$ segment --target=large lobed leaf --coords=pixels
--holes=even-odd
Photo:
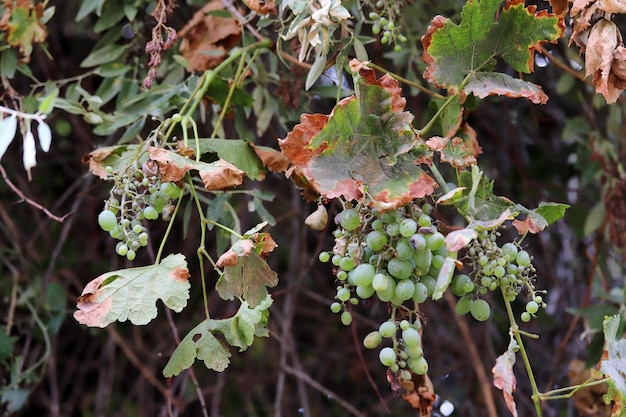
[[[376,80],[374,71],[354,59],[350,65],[354,72],[355,95],[344,99],[336,105],[330,115],[315,114],[301,116],[301,122],[284,139],[279,141],[282,150],[292,163],[291,176],[301,176],[297,179],[324,197],[330,199],[342,196],[348,200],[361,199],[367,190],[375,202],[386,203],[385,208],[403,205],[415,198],[420,198],[431,194],[437,186],[435,181],[431,178],[416,164],[415,157],[408,153],[422,142],[411,125],[414,115],[403,110],[406,102],[396,81],[388,75]]]
[[[94,327],[104,327],[113,322],[130,320],[134,325],[145,325],[157,316],[156,300],[161,299],[167,307],[177,312],[181,311],[186,306],[189,295],[190,284],[188,280],[189,274],[185,257],[181,254],[172,254],[163,259],[159,264],[113,271],[101,275],[87,284],[77,302],[78,311],[74,312],[74,318],[80,323]]]
[[[226,345],[217,338],[216,334],[221,333],[228,344],[235,347],[239,347],[242,352],[252,345],[255,336],[264,337],[269,336],[266,327],[267,322],[268,310],[273,301],[269,295],[254,308],[244,301],[236,314],[232,318],[218,320],[210,319],[205,320],[190,331],[181,342],[174,352],[163,370],[163,375],[168,378],[177,375],[184,370],[192,366],[196,359],[202,360],[207,368],[220,372],[227,368],[231,354]]]
[[[443,16],[435,16],[422,40],[424,51],[422,59],[429,65],[424,74],[426,79],[438,86],[454,90],[464,89],[464,92],[483,98],[489,95],[503,95],[511,97],[524,97],[535,103],[546,103],[547,97],[540,87],[504,74],[491,72],[496,64],[496,57],[500,57],[517,71],[528,73],[533,72],[534,50],[542,43],[555,41],[562,36],[564,29],[563,17],[548,13],[545,9],[536,13],[536,6],[524,7],[524,0],[509,0],[501,11],[500,8],[501,0],[470,0],[463,8],[459,26]],[[498,14],[499,20],[495,20]]]

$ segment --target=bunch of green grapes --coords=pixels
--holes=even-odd
[[[488,303],[479,297],[502,287],[505,296],[512,302],[523,291],[529,294],[525,310],[521,315],[522,321],[527,322],[536,314],[540,307],[546,307],[542,297],[534,286],[535,269],[532,263],[532,257],[516,243],[508,242],[500,247],[497,242],[500,233],[496,231],[481,231],[477,238],[470,243],[464,262],[471,270],[470,275],[460,274],[452,278],[451,287],[452,292],[459,297],[456,308],[457,313],[462,314],[470,313],[477,320],[486,320],[490,315],[490,308]]]
[[[165,217],[171,212],[172,207],[171,202],[180,196],[182,189],[172,182],[161,183],[156,162],[149,160],[140,167],[131,165],[124,173],[116,173],[110,165],[105,168],[109,175],[109,179],[115,181],[110,193],[110,197],[106,200],[104,209],[98,216],[98,223],[103,230],[109,232],[112,238],[119,240],[116,246],[116,253],[121,256],[125,256],[130,261],[134,260],[138,249],[148,244],[148,229],[143,225],[142,220],[156,220],[160,214]]]
[[[400,9],[404,2],[397,1],[375,0],[367,0],[364,2],[372,11],[367,15],[371,22],[373,35],[377,35],[381,34],[381,44],[393,44],[396,52],[402,51],[402,44],[407,42],[407,38],[402,33],[400,27],[396,25],[396,21],[400,19]]]
[[[370,348],[376,347],[384,337],[393,339],[393,347],[381,349],[381,363],[402,377],[410,378],[408,370],[424,375],[428,366],[423,356],[419,331],[421,327],[415,306],[426,301],[434,292],[438,275],[447,257],[456,257],[456,253],[451,255],[446,248],[444,235],[437,230],[430,215],[432,208],[429,204],[412,203],[398,209],[382,212],[365,205],[354,207],[347,204],[336,219],[338,227],[334,232],[335,242],[334,250],[320,253],[319,257],[322,262],[332,262],[338,283],[335,303],[331,304],[331,311],[341,314],[341,322],[348,326],[353,320],[347,304],[358,304],[360,299],[368,299],[374,296],[383,302],[391,304],[393,313],[391,319],[381,325],[381,329],[365,338],[365,345]],[[399,320],[395,318],[396,309],[412,319]],[[407,307],[404,303],[412,303],[412,307]],[[396,332],[403,336],[398,338]]]

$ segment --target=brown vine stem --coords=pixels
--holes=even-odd
[[[383,73],[388,74],[399,81],[405,84],[415,88],[424,93],[432,97],[438,99],[445,100],[447,98],[421,85],[407,79],[384,68],[371,62],[370,61],[367,65],[372,68]]]
[[[586,77],[581,73],[575,70],[569,66],[563,63],[559,60],[552,56],[549,52],[545,47],[541,46],[539,50],[544,56],[556,66],[566,72],[578,79],[590,85],[594,85],[591,81],[586,79]]]
[[[455,313],[455,301],[450,291],[444,292],[444,297],[450,308],[455,321],[459,329],[464,340],[471,358],[472,364],[477,375],[483,396],[488,412],[488,417],[498,417],[497,410],[493,395],[491,383],[486,373],[476,346],[472,339],[469,327],[464,317]]]
[[[10,181],[5,170],[1,164],[0,167],[0,173],[5,182],[9,187],[14,192],[25,202],[30,205],[36,208],[44,213],[51,219],[56,221],[60,223],[64,222],[65,219],[70,216],[73,212],[68,213],[61,217],[59,217],[50,212],[47,208],[33,200],[26,197],[21,190]]]

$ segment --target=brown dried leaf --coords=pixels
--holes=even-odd
[[[221,255],[218,259],[216,263],[219,267],[230,266],[236,265],[240,256],[248,256],[254,248],[255,246],[253,241],[249,239],[243,239],[238,241],[227,251]]]
[[[621,45],[621,36],[617,27],[613,22],[605,19],[601,19],[592,28],[587,45],[585,58],[586,70],[586,76],[592,76],[596,92],[604,95],[608,103],[614,103],[621,92],[622,91],[617,89],[614,79],[610,79],[612,65],[616,48]]]
[[[545,228],[538,225],[529,215],[526,219],[522,220],[514,220],[512,223],[515,228],[520,235],[522,235],[528,232],[535,234],[540,232]]]
[[[285,172],[289,165],[289,159],[281,152],[277,150],[267,147],[255,145],[251,143],[250,144],[256,154],[261,160],[264,167],[271,171],[276,172]]]
[[[260,14],[270,14],[274,15],[277,13],[275,4],[275,0],[270,0],[266,1],[262,0],[244,0],[247,6],[252,10]]]
[[[420,417],[431,417],[433,406],[436,400],[436,396],[432,382],[428,376],[429,375],[418,375],[411,372],[412,378],[410,381],[400,381],[401,386],[405,391],[402,395],[403,399],[414,409],[418,410]]]
[[[496,363],[492,370],[494,377],[494,386],[502,391],[507,408],[509,409],[514,417],[518,416],[515,402],[513,397],[516,387],[516,379],[512,369],[516,359],[514,350],[510,346],[508,350],[503,354],[497,358]]]
[[[187,23],[179,33],[181,40],[180,51],[182,56],[189,62],[189,71],[203,71],[216,67],[224,60],[229,50],[241,41],[241,28],[234,17],[225,18],[206,13],[218,10],[224,10],[224,6],[220,0],[212,0],[194,14],[193,18]]]
[[[102,179],[105,179],[109,176],[101,162],[109,156],[113,154],[120,147],[116,146],[111,146],[107,147],[98,148],[83,157],[81,161],[85,164],[88,164],[88,168],[91,173],[97,176]]]
[[[567,12],[569,8],[568,0],[549,0],[550,5],[551,4],[553,12],[559,15],[565,15]]]

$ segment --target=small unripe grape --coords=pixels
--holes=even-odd
[[[367,335],[364,339],[363,342],[364,346],[368,349],[373,349],[379,346],[382,341],[382,337],[379,331],[373,331]]]
[[[394,258],[389,261],[387,265],[387,269],[390,275],[398,279],[403,280],[408,278],[412,275],[413,269],[413,265],[407,261],[402,259]]]
[[[443,256],[439,255],[435,255],[432,260],[431,267],[437,270],[441,269],[445,261],[445,259]]]
[[[417,282],[416,284],[415,282],[415,291],[412,298],[415,303],[420,304],[425,302],[428,296],[428,290],[426,286],[421,282]]]
[[[410,322],[407,320],[405,319],[401,321],[399,326],[401,330],[405,330],[409,328],[410,326]]]
[[[531,314],[526,311],[521,314],[521,320],[524,322],[529,322],[531,319]]]
[[[322,253],[321,251],[318,257],[320,261],[324,263],[329,262],[330,258],[330,253],[326,251],[323,251]]]
[[[387,235],[393,237],[398,236],[400,232],[399,231],[399,226],[397,223],[394,223],[387,225],[386,230]]]
[[[470,298],[466,297],[463,297],[458,300],[455,308],[455,312],[460,315],[464,315],[470,312],[473,302],[474,301]]]
[[[376,291],[377,295],[380,300],[384,302],[388,302],[392,301],[395,297],[395,286],[396,288],[395,280],[390,277],[388,277],[388,285],[385,290],[381,291]]]
[[[429,275],[425,275],[427,276],[423,276],[420,278],[420,282],[426,286],[428,293],[429,298],[434,292],[436,285],[436,279]]]
[[[379,359],[381,363],[385,366],[390,366],[396,362],[396,354],[392,347],[384,347],[379,353]]]
[[[434,251],[440,248],[444,245],[445,241],[445,237],[441,233],[437,232],[434,233],[429,235],[426,235],[426,240],[428,248],[432,251]]]
[[[355,268],[354,261],[352,258],[348,257],[343,257],[340,262],[339,266],[342,270],[347,271],[347,272],[352,270]]]
[[[410,359],[417,359],[423,356],[423,351],[421,345],[416,345],[418,346],[405,347],[405,351],[406,351]]]
[[[537,304],[533,299],[533,301],[529,301],[526,305],[526,311],[531,314],[536,314],[539,308],[538,302]]]
[[[116,246],[116,253],[121,256],[126,256],[128,252],[128,248],[126,244],[122,242],[119,242]]]
[[[178,199],[182,193],[182,189],[172,182],[166,182],[161,185],[161,191],[170,198],[173,199]]]
[[[412,376],[410,372],[406,370],[402,370],[400,373],[400,378],[406,381],[410,381],[412,378]]]
[[[370,12],[368,16],[370,20],[377,20],[381,17],[380,16],[378,13],[374,12]]]
[[[504,276],[506,272],[504,267],[499,265],[494,268],[493,269],[493,275],[498,278],[500,278]]]
[[[460,297],[465,295],[471,292],[474,288],[474,284],[469,276],[464,274],[460,274],[453,277],[451,284],[451,289],[453,294]]]
[[[396,297],[403,301],[407,300],[412,298],[415,292],[415,285],[412,280],[403,280],[397,283],[396,287],[395,292]]]
[[[518,248],[514,243],[508,242],[509,243],[505,243],[502,247],[502,250],[504,254],[508,254],[511,258],[515,258],[517,256],[518,252]]]
[[[146,206],[143,211],[144,217],[149,220],[154,220],[158,219],[158,213],[154,207],[150,206]]]
[[[135,224],[133,227],[132,231],[137,235],[143,232],[144,228],[139,224]]]
[[[350,297],[350,291],[348,288],[342,287],[337,291],[337,295],[336,296],[338,300],[343,302],[347,301]]]
[[[375,268],[369,263],[365,263],[359,265],[350,272],[350,275],[355,285],[360,286],[371,286],[373,278],[376,272]]]
[[[395,44],[394,47],[394,52],[398,53],[402,51],[402,46],[399,44]]]
[[[516,259],[516,263],[520,266],[526,267],[530,266],[531,262],[531,260],[530,256],[527,252],[522,250],[517,254]]]
[[[356,294],[362,299],[366,299],[370,297],[376,292],[372,286],[371,285],[365,286],[360,286],[360,285],[356,287]]]
[[[117,225],[117,218],[115,214],[110,210],[103,210],[98,216],[98,222],[100,226],[104,231],[109,232],[113,230]]]
[[[405,345],[410,347],[419,346],[421,343],[421,337],[418,331],[412,328],[408,328],[408,329],[402,331],[402,337],[404,341]]]
[[[412,247],[408,238],[401,238],[397,243],[395,247],[397,257],[403,259],[409,259],[413,257],[415,253],[415,251]]]
[[[372,287],[373,287],[375,291],[384,291],[388,288],[391,278],[385,274],[379,273],[377,273],[373,278],[372,283]]]
[[[381,29],[381,25],[378,23],[376,23],[372,25],[372,32],[374,35],[378,35],[380,33]]]
[[[383,249],[387,243],[387,237],[384,232],[375,230],[368,233],[365,240],[367,245],[373,252],[377,252]]]
[[[330,306],[330,310],[334,313],[338,313],[341,311],[342,307],[342,305],[338,302],[333,302]]]
[[[335,266],[339,266],[340,263],[343,257],[340,255],[336,254],[332,256],[331,263]]]
[[[339,270],[336,275],[338,280],[343,281],[344,281],[348,278],[348,274],[346,271],[342,270]]]
[[[409,359],[407,365],[408,363],[409,368],[415,373],[419,375],[424,375],[427,373],[428,369],[428,364],[424,357],[421,357],[417,359]]]
[[[339,221],[341,226],[346,230],[350,231],[354,230],[359,226],[361,222],[360,217],[358,213],[355,209],[346,209],[341,212],[339,217]]]
[[[389,338],[395,335],[396,333],[396,324],[392,321],[387,321],[382,323],[379,327],[379,331],[382,337]]]
[[[425,237],[421,234],[415,234],[410,237],[409,242],[413,249],[417,251],[421,251],[425,250],[427,246]]]
[[[490,306],[485,300],[481,299],[477,299],[472,303],[470,311],[471,315],[478,321],[484,321],[488,319],[490,315]]]
[[[352,316],[350,312],[349,311],[345,311],[341,313],[340,319],[343,325],[348,326],[352,323]]]
[[[131,249],[129,249],[126,255],[126,256],[129,261],[133,261],[135,259],[136,255],[136,254],[135,250]]]
[[[399,231],[402,236],[407,237],[411,237],[417,230],[417,222],[411,218],[407,218],[402,221],[399,225]]]
[[[543,300],[542,296],[538,295],[537,294],[534,298],[534,300],[536,303],[540,304],[544,301]]]

